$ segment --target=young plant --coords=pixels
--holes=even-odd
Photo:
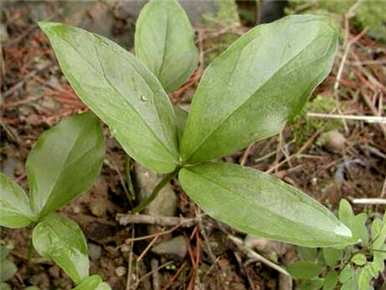
[[[32,241],[34,247],[39,254],[52,260],[65,271],[76,284],[83,282],[89,275],[89,263],[86,239],[79,226],[71,220],[54,212],[69,202],[83,192],[87,191],[95,181],[101,169],[104,157],[104,139],[99,121],[94,114],[89,112],[74,116],[62,121],[56,126],[43,133],[39,138],[29,154],[26,165],[29,189],[28,196],[17,183],[0,172],[0,226],[11,228],[20,228],[33,225]]]
[[[301,259],[293,264],[289,265],[288,270],[294,277],[298,279],[298,289],[311,290],[333,290],[337,288],[343,290],[373,290],[373,279],[376,278],[384,271],[386,258],[386,214],[384,215],[383,220],[376,216],[371,222],[366,213],[354,215],[351,206],[346,200],[341,200],[338,213],[339,219],[351,229],[354,237],[358,242],[354,245],[340,249],[328,248],[324,248],[319,251],[313,248],[298,248],[299,255]],[[372,230],[368,231],[367,223]]]
[[[353,243],[351,231],[323,206],[299,190],[265,173],[256,170],[214,160],[242,149],[252,142],[273,136],[281,131],[287,121],[295,117],[302,109],[312,91],[331,71],[338,40],[337,34],[326,17],[309,15],[291,16],[270,24],[260,25],[243,35],[209,65],[203,75],[193,98],[191,111],[184,120],[186,113],[172,106],[166,92],[177,88],[187,79],[197,62],[197,50],[194,45],[192,28],[184,11],[176,0],[153,0],[145,6],[137,22],[135,45],[136,57],[110,40],[78,28],[58,23],[43,22],[39,24],[48,37],[55,52],[63,73],[81,100],[101,119],[109,126],[112,134],[131,157],[148,168],[166,175],[155,188],[151,196],[133,211],[138,212],[154,198],[163,185],[177,176],[183,188],[190,197],[211,216],[240,230],[254,235],[310,247],[329,247],[346,245]]]

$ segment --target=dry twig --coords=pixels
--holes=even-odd
[[[147,224],[165,226],[173,226],[190,227],[195,225],[201,220],[201,216],[194,218],[173,217],[161,216],[155,216],[140,214],[117,214],[117,220],[121,225],[136,224]]]

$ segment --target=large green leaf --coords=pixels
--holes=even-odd
[[[131,54],[110,40],[81,29],[57,23],[49,23],[45,22],[39,24],[49,38],[63,72],[78,96],[110,127],[112,135],[116,138],[128,154],[147,167],[161,173],[171,172],[175,169],[178,158],[177,145],[177,136],[174,111],[167,95],[159,81],[146,67]]]
[[[239,230],[258,236],[283,241],[294,244],[310,247],[341,245],[351,243],[351,232],[345,225],[338,221],[332,213],[310,197],[293,187],[267,174],[251,169],[232,164],[222,163],[208,163],[185,168],[180,171],[179,176],[182,186],[186,193],[211,216],[232,226]]]
[[[75,283],[79,283],[83,279],[89,275],[89,265],[87,244],[86,239],[81,229],[76,223],[69,219],[56,214],[52,214],[45,217],[33,230],[32,239],[34,247],[38,253],[44,257],[51,259],[66,272]]]
[[[181,86],[191,74],[197,65],[198,57],[198,51],[194,43],[194,32],[187,16],[183,9],[176,0],[153,0],[145,5],[139,16],[136,24],[135,41],[135,52],[137,56],[159,79],[167,91],[173,91]]]
[[[73,290],[110,290],[111,288],[107,283],[103,282],[102,278],[100,276],[96,275],[91,275],[93,276],[88,277],[81,282],[77,287],[73,288]]]
[[[87,190],[95,181],[100,171],[104,157],[104,139],[99,121],[94,114],[89,112],[70,117],[62,121],[56,126],[43,133],[39,138],[29,155],[26,165],[28,178],[31,194],[32,204],[35,211],[42,216],[59,208],[81,193]]]
[[[266,138],[280,132],[287,120],[292,118],[300,112],[312,91],[328,74],[332,66],[337,44],[337,34],[324,16],[296,15],[287,17],[270,24],[259,25],[244,35],[234,43],[221,55],[214,60],[205,71],[198,88],[193,98],[191,112],[188,119],[182,141],[181,152],[183,160],[188,163],[208,160],[229,154],[246,146],[256,140]]]
[[[18,228],[26,226],[30,224],[34,219],[30,206],[30,202],[28,197],[22,188],[14,181],[2,173],[0,171],[0,226],[3,226],[11,228]]]

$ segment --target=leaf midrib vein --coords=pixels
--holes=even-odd
[[[134,112],[139,116],[142,121],[149,130],[153,136],[159,143],[170,155],[175,162],[176,160],[173,154],[159,138],[147,123],[142,118],[140,113],[136,110],[132,104],[125,101],[126,100],[124,96],[115,88],[110,81],[106,76],[104,69],[100,61],[100,58],[96,48],[94,44],[93,46],[95,50],[98,61],[102,71],[102,74],[104,78],[111,88],[122,98],[124,103],[129,105]],[[70,42],[63,38],[60,38],[64,41],[78,53],[78,55],[82,56],[82,55],[77,48],[73,46]],[[95,67],[94,65],[90,63],[87,59],[82,57],[84,61],[86,61],[91,68],[93,68],[96,73],[100,73]],[[158,119],[159,121],[159,114],[158,110],[156,110]],[[90,34],[95,38],[98,38],[94,34]],[[136,72],[136,69],[130,64],[130,65]],[[153,91],[152,89],[148,87],[151,91]]]
[[[186,169],[187,170],[200,178],[207,180],[208,182],[213,184],[219,187],[232,194],[233,195],[235,195],[234,192],[229,189],[220,183],[217,182],[203,175],[198,174],[193,171]],[[292,222],[293,223],[294,221],[288,218],[283,215],[279,215],[275,212],[271,211],[271,212],[275,213],[276,216],[278,216],[282,217],[288,221]],[[251,201],[247,199],[247,198],[240,194],[236,195],[238,196],[245,201],[249,203]],[[258,203],[253,203],[259,208],[264,210],[268,210],[263,206],[259,205]],[[312,227],[312,225],[307,225],[309,224],[301,223],[307,227]],[[323,230],[323,231],[328,232],[328,231]]]

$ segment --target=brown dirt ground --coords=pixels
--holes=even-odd
[[[282,139],[275,137],[254,144],[244,151],[227,158],[228,161],[237,162],[272,173],[310,194],[330,208],[335,209],[340,198],[379,197],[384,189],[386,170],[386,149],[385,129],[376,124],[360,122],[347,122],[347,130],[340,129],[346,140],[345,146],[337,152],[332,152],[315,142],[323,129],[317,129],[303,135],[304,141],[294,140],[296,130],[305,131],[306,123],[311,121],[303,117],[288,127],[282,134]],[[24,162],[31,146],[42,132],[64,117],[86,109],[63,78],[45,37],[23,11],[9,9],[6,13],[6,21],[9,37],[2,47],[3,56],[1,90],[3,97],[1,122],[1,169],[13,175],[25,188],[26,184]],[[140,261],[133,264],[133,284],[138,281],[138,289],[152,289],[151,261],[155,259],[161,267],[158,272],[161,289],[200,289],[200,285],[206,289],[279,289],[277,272],[260,263],[252,262],[225,237],[227,233],[244,236],[206,217],[202,223],[188,228],[179,227],[159,239],[167,239],[172,236],[183,235],[188,242],[188,255],[183,259],[156,255],[148,251]],[[126,289],[127,281],[126,271],[130,260],[136,261],[153,239],[140,240],[133,244],[129,239],[146,235],[145,226],[120,226],[116,220],[117,213],[127,213],[131,207],[126,194],[125,154],[106,131],[107,141],[107,157],[99,180],[91,190],[60,211],[80,224],[89,242],[102,248],[101,257],[91,262],[91,272],[100,274],[114,289]],[[386,70],[379,63],[386,60],[386,46],[364,36],[353,44],[340,80],[339,97],[340,107],[346,114],[371,115],[384,113],[383,97],[386,93]],[[12,243],[15,248],[10,255],[18,267],[18,274],[9,282],[14,289],[21,289],[33,284],[43,289],[69,289],[74,285],[58,267],[34,254],[32,261],[27,262],[27,250],[31,231],[2,229],[0,238],[3,243]],[[195,217],[199,211],[177,184],[173,185],[178,194],[178,216]],[[199,69],[184,87],[171,96],[174,103],[188,103],[201,74]],[[334,96],[334,86],[342,56],[341,50],[332,73],[313,95]],[[204,58],[212,42],[223,34],[208,33],[200,45]],[[285,254],[279,257],[279,264],[288,261],[295,255],[293,248],[288,248]],[[385,210],[381,208],[357,206],[355,210]],[[350,31],[351,38],[357,35],[359,31]]]

